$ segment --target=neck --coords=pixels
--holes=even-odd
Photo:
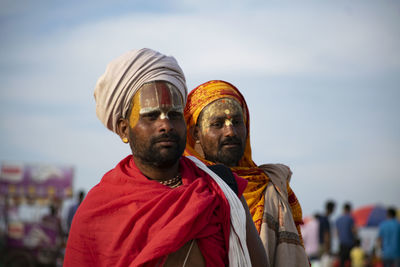
[[[179,170],[179,160],[178,160],[173,164],[167,167],[159,167],[149,163],[141,161],[140,159],[133,157],[134,162],[137,167],[142,173],[144,175],[148,178],[154,180],[161,181],[168,180],[175,177],[178,174]]]

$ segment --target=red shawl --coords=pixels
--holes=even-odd
[[[155,181],[148,180],[138,169],[135,165],[132,156],[128,156],[113,169],[105,174],[101,182],[90,191],[75,215],[68,240],[64,263],[64,267],[91,266],[153,266],[164,261],[167,255],[176,251],[191,239],[196,239],[206,262],[207,266],[228,266],[228,256],[230,221],[229,205],[222,191],[211,177],[196,167],[192,161],[182,156],[180,162],[180,172],[182,176],[183,185],[173,190]],[[237,178],[240,197],[247,183],[244,179]]]

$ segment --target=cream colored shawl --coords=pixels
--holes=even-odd
[[[246,216],[244,208],[241,202],[237,196],[230,188],[218,175],[213,172],[201,161],[195,157],[191,156],[186,157],[190,159],[195,163],[197,167],[201,169],[211,176],[214,180],[219,186],[223,192],[230,205],[231,224],[231,228],[229,238],[229,251],[228,255],[229,259],[229,266],[236,267],[251,267],[251,262],[246,241]]]

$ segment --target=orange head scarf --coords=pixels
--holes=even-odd
[[[198,118],[202,110],[209,104],[221,98],[231,98],[237,101],[242,108],[247,132],[246,146],[243,156],[239,162],[238,166],[231,168],[235,173],[248,181],[248,186],[243,194],[249,206],[250,212],[256,225],[257,230],[260,231],[262,221],[265,197],[264,192],[269,180],[267,176],[253,161],[251,155],[251,151],[249,127],[249,115],[248,108],[243,96],[235,86],[225,81],[214,80],[205,83],[192,90],[188,97],[184,113],[185,119],[188,129],[187,142],[185,155],[191,155],[197,157],[208,165],[215,164],[204,159],[195,149],[195,141],[190,131],[197,123]]]
[[[236,167],[231,168],[236,174],[248,180],[248,184],[243,194],[249,207],[254,222],[258,231],[260,231],[263,215],[265,196],[265,190],[269,182],[269,178],[262,169],[258,168],[252,159],[251,152],[249,124],[250,118],[247,104],[244,98],[237,88],[231,84],[227,82],[219,80],[212,80],[200,85],[191,91],[188,96],[186,106],[184,112],[185,119],[188,131],[186,149],[183,155],[191,155],[198,158],[209,166],[215,163],[208,161],[195,150],[195,141],[192,135],[192,130],[197,123],[198,118],[202,110],[209,104],[221,98],[231,98],[237,101],[242,107],[247,133],[246,145],[244,153],[241,159]],[[288,185],[289,202],[291,206],[293,215],[296,225],[299,230],[299,225],[302,221],[302,215],[301,208],[297,199],[293,192]]]

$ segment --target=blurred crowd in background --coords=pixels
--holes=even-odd
[[[400,266],[400,213],[397,207],[387,207],[380,205],[368,205],[356,208],[353,211],[351,202],[344,203],[339,216],[334,217],[333,214],[337,208],[334,200],[327,200],[323,211],[304,218],[304,223],[301,227],[304,245],[312,267],[331,267],[335,266],[358,267],[396,267]]]

